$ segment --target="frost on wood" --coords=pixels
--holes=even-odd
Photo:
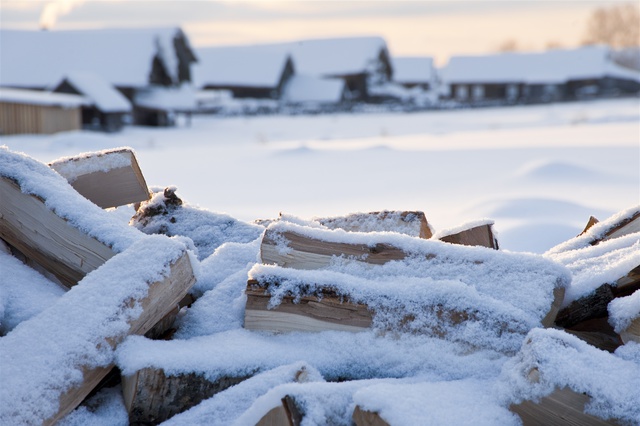
[[[156,193],[148,202],[142,204],[136,214],[131,221],[131,225],[147,234],[164,234],[168,236],[181,236],[190,238],[197,249],[199,261],[208,257],[222,244],[228,242],[248,243],[259,237],[264,230],[262,226],[242,222],[227,215],[214,213],[188,204],[177,196],[175,187],[167,187],[161,192]]]

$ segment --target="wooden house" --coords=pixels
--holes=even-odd
[[[344,81],[340,79],[331,79],[306,75],[294,75],[283,90],[282,101],[289,105],[293,105],[309,107],[314,107],[318,109],[332,108],[342,103],[348,96],[348,90]]]
[[[50,134],[63,131],[79,130],[81,126],[81,108],[89,102],[81,96],[57,93],[29,90],[1,88],[0,93],[0,135],[25,134]]]
[[[114,29],[59,31],[36,31],[2,30],[0,34],[2,40],[0,86],[39,89],[54,87],[73,72],[84,72],[96,75],[118,90],[133,104],[134,112],[138,107],[135,102],[137,92],[154,87],[177,87],[191,81],[191,66],[197,60],[186,35],[179,28],[158,29]]]
[[[481,56],[453,56],[441,72],[444,84],[448,86],[448,97],[464,103],[494,103],[545,102],[612,96],[638,93],[640,89],[640,73],[622,67],[611,60],[609,49],[603,46],[589,46],[576,49],[560,49],[543,52],[519,53],[513,52]]]
[[[101,130],[107,132],[114,132],[120,130],[124,124],[131,121],[132,106],[128,99],[98,75],[89,73],[75,72],[69,74],[64,80],[59,83],[53,91],[59,93],[66,93],[84,96],[91,103],[82,107],[82,122],[83,128],[93,130]]]
[[[294,64],[289,54],[284,51],[266,51],[257,46],[234,46],[232,47],[214,47],[198,49],[199,64],[194,69],[194,81],[197,88],[207,90],[229,90],[235,98],[279,99],[285,86],[294,73]]]

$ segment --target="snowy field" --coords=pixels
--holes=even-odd
[[[82,132],[1,138],[0,174],[22,184],[71,224],[119,253],[67,291],[0,249],[0,384],[0,424],[40,424],[59,410],[59,394],[83,382],[81,370],[117,365],[126,377],[147,368],[161,369],[169,376],[195,373],[213,382],[221,378],[252,376],[162,423],[168,425],[254,425],[287,394],[305,409],[303,426],[331,424],[349,426],[355,407],[378,413],[393,425],[520,425],[520,418],[508,408],[513,404],[538,399],[565,387],[591,398],[584,410],[603,419],[614,418],[626,425],[640,425],[640,344],[629,341],[610,354],[558,329],[541,328],[557,289],[566,289],[563,306],[605,283],[617,282],[640,263],[640,233],[635,232],[592,245],[613,224],[638,213],[640,201],[640,102],[636,99],[571,104],[415,113],[239,118],[195,117],[191,125],[168,129],[128,128],[116,135]],[[175,185],[186,203],[166,215],[138,217],[127,226],[134,209],[128,206],[109,213],[83,198],[47,165],[11,151],[22,151],[40,161],[121,146],[134,147],[149,186]],[[251,330],[244,327],[247,279],[279,283],[269,290],[275,307],[286,290],[297,296],[306,288],[322,286],[372,307],[376,318],[370,330],[275,333]],[[494,221],[503,250],[463,246],[392,233],[363,233],[329,229],[307,218],[385,209],[424,211],[435,231],[486,218]],[[158,274],[186,250],[189,246],[196,282],[190,292],[199,298],[179,315],[173,340],[155,340],[129,335],[115,348],[105,342],[142,314],[132,295],[143,296]],[[410,255],[374,268],[354,259],[334,259],[321,269],[306,270],[260,263],[260,244],[265,231],[279,242],[288,231],[323,241],[369,245],[371,241],[397,247]],[[103,389],[60,421],[60,425],[129,425],[121,386]],[[640,316],[640,290],[609,303],[609,323],[619,335]],[[602,220],[582,236],[557,246],[580,232],[591,214]],[[441,309],[471,314],[462,322],[448,322]],[[274,218],[281,212],[288,214],[267,228],[250,222],[257,218]],[[158,193],[146,208],[160,208],[165,199]],[[164,227],[175,239],[141,233],[151,233]]]
[[[640,100],[632,99],[533,106],[411,113],[373,113],[353,115],[232,117],[195,116],[191,125],[167,129],[131,127],[113,136],[84,131],[47,136],[0,137],[0,143],[46,162],[65,156],[120,146],[134,147],[149,186],[178,186],[178,194],[187,202],[246,221],[275,217],[281,212],[305,218],[384,210],[422,210],[435,230],[454,227],[468,221],[485,218],[493,219],[502,249],[540,253],[580,232],[591,214],[601,220],[640,201]]]

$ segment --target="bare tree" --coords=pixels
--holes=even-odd
[[[614,48],[625,48],[629,47],[640,46],[640,5],[635,2],[633,3],[625,3],[596,9],[591,15],[587,24],[586,35],[583,44],[606,44]]]

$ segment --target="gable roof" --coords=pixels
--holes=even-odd
[[[432,83],[435,77],[435,72],[433,64],[433,58],[429,57],[393,57],[391,61],[393,69],[393,81],[399,83]]]
[[[133,87],[148,86],[154,58],[157,57],[174,83],[179,83],[178,66],[179,60],[174,43],[174,38],[184,38],[187,49],[189,49],[185,34],[178,28],[165,28],[161,29],[117,29],[53,31],[0,30],[0,85],[19,87],[49,87],[59,82],[69,73],[77,71],[90,72],[98,75],[114,86]]]
[[[311,39],[271,45],[270,49],[283,49],[291,53],[298,74],[332,76],[358,74],[373,71],[372,67],[376,66],[381,54],[389,56],[385,40],[381,37],[373,36],[371,37],[353,37],[318,39]]]
[[[441,72],[444,81],[450,83],[551,83],[560,83],[571,80],[598,78],[607,76],[635,80],[640,79],[640,74],[623,68],[619,66],[610,60],[610,49],[604,46],[588,46],[576,49],[560,49],[543,52],[523,53],[508,53],[480,56],[453,56]]]
[[[193,69],[193,76],[195,87],[202,87],[206,85],[245,87],[264,87],[273,88],[278,86],[290,55],[285,51],[275,51],[262,49],[258,46],[231,46],[227,47],[213,47],[197,49],[199,62]]]
[[[112,112],[130,112],[132,107],[128,99],[98,75],[84,72],[73,72],[68,75],[65,80],[79,92],[87,98],[100,110],[107,113]]]
[[[89,100],[82,96],[69,94],[32,90],[5,88],[0,88],[0,102],[35,105],[50,106],[57,106],[65,108],[75,108],[81,106],[90,104]]]

